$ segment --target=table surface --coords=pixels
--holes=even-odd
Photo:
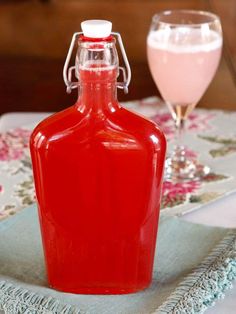
[[[236,193],[232,193],[232,194],[225,197],[212,203],[203,206],[199,209],[188,214],[186,214],[180,218],[190,222],[214,226],[228,227],[229,228],[236,227]],[[0,117],[0,132],[8,130],[12,128],[18,127],[39,121],[46,117],[49,113],[41,112],[43,113],[11,113],[5,114]],[[215,306],[211,308],[206,311],[207,314],[236,314],[236,284],[233,289],[227,292],[224,300],[217,301]]]

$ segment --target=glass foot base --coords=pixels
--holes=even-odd
[[[207,166],[201,164],[196,160],[193,159],[174,155],[166,159],[165,168],[165,180],[181,182],[181,181],[200,180],[206,176],[210,173],[210,168]]]

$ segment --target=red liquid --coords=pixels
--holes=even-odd
[[[45,257],[49,284],[56,289],[68,292],[91,294],[114,294],[134,292],[148,286],[151,281],[160,204],[161,187],[166,144],[163,134],[155,124],[122,108],[117,102],[115,93],[116,69],[92,71],[86,70],[80,72],[80,78],[83,84],[79,99],[75,105],[46,119],[37,126],[31,137],[31,151]]]

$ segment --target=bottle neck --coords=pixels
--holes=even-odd
[[[116,106],[118,106],[117,99],[116,85],[118,73],[118,56],[115,47],[115,41],[112,37],[105,41],[93,42],[86,41],[82,38],[79,42],[79,46],[76,58],[76,75],[79,81],[78,99],[77,104],[78,110],[84,112],[103,113],[106,111],[114,111]]]
[[[117,106],[117,90],[115,82],[103,84],[97,83],[91,83],[81,82],[78,92],[78,96],[77,107],[79,111],[84,112],[91,112],[97,114],[103,113],[116,110]]]

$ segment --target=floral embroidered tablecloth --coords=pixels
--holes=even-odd
[[[165,181],[163,185],[162,210],[162,214],[179,215],[199,208],[202,204],[210,202],[231,193],[236,190],[236,112],[226,112],[218,110],[206,110],[196,108],[190,115],[187,123],[185,141],[189,149],[189,154],[197,157],[201,163],[210,166],[212,172],[202,181],[193,181],[177,183]],[[34,126],[33,124],[5,132],[0,133],[0,220],[12,215],[23,208],[35,202],[34,188],[28,143],[30,134]],[[163,130],[168,140],[168,150],[172,149],[175,127],[172,118],[167,109],[159,99],[154,97],[141,100],[128,102],[124,103],[124,106],[142,114],[156,122]]]

